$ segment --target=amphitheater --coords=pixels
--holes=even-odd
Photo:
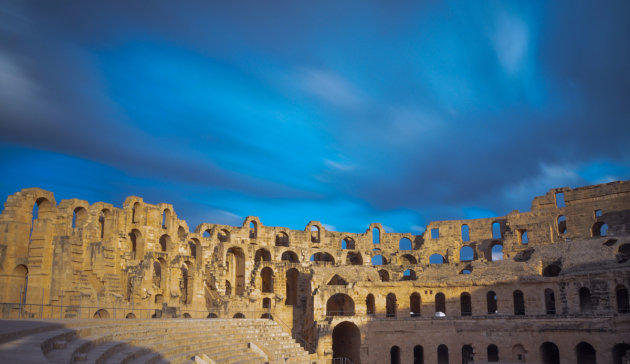
[[[264,226],[257,216],[246,217],[241,227],[204,223],[191,230],[168,203],[148,204],[139,197],[127,197],[121,209],[108,203],[73,199],[56,202],[52,192],[30,187],[8,197],[0,218],[0,362],[5,363],[325,363],[585,363],[630,364],[630,180],[571,189],[559,187],[533,199],[530,212],[514,211],[503,217],[431,222],[422,235],[387,232],[376,222],[363,233],[330,232],[318,221],[310,221],[303,230]]]

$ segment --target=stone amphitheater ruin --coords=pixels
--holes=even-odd
[[[513,211],[504,217],[430,222],[424,234],[388,233],[376,222],[363,233],[329,232],[322,223],[313,220],[302,230],[266,226],[256,217],[248,216],[240,227],[203,223],[192,231],[168,203],[148,204],[139,197],[128,197],[120,209],[108,203],[72,199],[56,202],[53,193],[37,188],[28,188],[9,196],[0,217],[0,268],[1,294],[0,362],[68,362],[127,363],[181,362],[254,363],[513,363],[630,363],[630,180],[578,188],[556,188],[533,200],[530,212]]]

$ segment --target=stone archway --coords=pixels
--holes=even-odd
[[[358,327],[353,322],[345,321],[340,323],[333,329],[332,338],[333,358],[348,358],[355,364],[360,364],[360,353],[361,335]]]

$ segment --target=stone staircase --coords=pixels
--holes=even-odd
[[[97,363],[101,364],[120,363],[137,364],[194,363],[194,357],[205,355],[217,364],[228,363],[267,363],[271,364],[288,363],[310,364],[310,355],[273,321],[264,319],[150,319],[108,320],[94,320],[0,321],[4,328],[0,334],[0,362],[13,362],[22,364],[35,363]],[[30,329],[19,329],[20,323],[29,323]],[[10,325],[16,325],[16,331],[6,330]]]

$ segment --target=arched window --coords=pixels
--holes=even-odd
[[[544,342],[540,348],[540,356],[544,364],[560,364],[559,353],[558,347],[554,343],[550,342]]]
[[[419,294],[415,292],[410,296],[410,316],[413,317],[419,317],[421,313],[421,298]]]
[[[315,243],[319,243],[320,241],[320,230],[318,226],[316,225],[312,225],[310,229],[311,231],[311,242]]]
[[[554,292],[552,289],[548,288],[544,290],[545,300],[545,304],[546,314],[551,315],[555,315],[556,313],[555,297]]]
[[[471,297],[469,293],[465,292],[464,292],[460,295],[461,315],[464,316],[471,316],[472,314],[472,310]]]
[[[461,226],[461,234],[462,240],[463,242],[467,242],[470,241],[469,228],[469,226],[465,224]]]
[[[159,261],[154,261],[153,264],[153,283],[156,287],[161,288],[162,267]]]
[[[487,292],[487,310],[488,314],[494,314],[498,313],[497,306],[497,297],[495,292],[494,291],[491,291]]]
[[[170,225],[171,217],[171,211],[168,209],[164,209],[162,213],[162,228],[167,230]]]
[[[399,250],[404,251],[412,250],[412,243],[410,239],[406,238],[402,238],[399,242]]]
[[[617,308],[618,312],[623,314],[630,313],[630,303],[628,290],[625,286],[620,284],[616,286],[615,290],[616,296]]]
[[[380,244],[380,230],[376,227],[372,229],[372,236],[373,244]]]
[[[620,344],[616,344],[613,348],[613,363],[616,364],[625,364],[628,357],[627,356],[627,352],[630,351],[630,344],[626,343],[618,343]]]
[[[361,254],[357,252],[348,252],[348,253],[346,257],[346,264],[351,265],[363,265],[363,262]]]
[[[140,215],[140,204],[139,202],[135,202],[132,208],[132,223],[139,223],[140,218],[139,213]]]
[[[463,345],[462,348],[462,364],[466,364],[474,362],[474,356],[473,349],[471,345]]]
[[[264,293],[272,293],[274,292],[273,283],[273,278],[274,274],[272,269],[268,267],[266,267],[261,270],[262,289],[260,290]]]
[[[299,263],[299,259],[296,253],[292,251],[286,251],[282,253],[281,258],[282,261],[287,261],[293,263]]]
[[[232,292],[231,284],[227,279],[225,282],[225,295],[227,296],[231,296]]]
[[[185,239],[187,235],[186,229],[182,226],[179,226],[177,232],[178,237],[180,241],[185,241]]]
[[[372,261],[372,265],[382,265],[387,264],[386,261],[386,260],[383,256],[379,254],[380,255],[374,255],[371,260]]]
[[[182,263],[181,270],[180,290],[181,294],[181,302],[185,304],[186,304],[190,303],[191,299],[191,295],[188,294],[191,293],[188,288],[189,276],[189,270],[187,265]]]
[[[577,360],[577,364],[597,364],[596,359],[596,351],[593,346],[586,342],[580,342],[575,348],[575,353]]]
[[[269,251],[267,249],[261,248],[262,249],[258,249],[255,254],[255,262],[266,261],[271,261],[271,255]]]
[[[271,299],[267,297],[263,299],[262,304],[263,309],[270,309],[271,307]]]
[[[28,274],[29,274],[27,266],[20,264],[15,267],[12,272],[7,283],[8,293],[8,303],[16,303],[25,304],[28,291]],[[3,283],[3,289],[4,287],[4,281]]]
[[[220,231],[219,230],[217,237],[220,242],[229,242],[230,240],[230,233],[228,230],[224,229]]]
[[[463,246],[460,250],[460,261],[472,261],[474,258],[474,251],[472,247],[468,246]]]
[[[341,241],[341,249],[347,249],[352,250],[356,249],[354,240],[348,236]]]
[[[442,344],[438,346],[437,352],[438,360],[438,364],[449,364],[449,359],[448,348],[446,345]]]
[[[207,239],[211,238],[211,233],[212,235],[211,229],[207,229],[203,232],[202,237],[205,238],[209,238]]]
[[[276,236],[275,241],[275,245],[277,246],[281,246],[288,247],[289,245],[289,236],[284,232],[279,232]]]
[[[192,240],[188,242],[189,252],[190,256],[194,259],[196,259],[197,255],[197,244],[195,243],[196,242]]]
[[[257,238],[257,223],[254,221],[250,221],[249,226],[249,237],[250,239],[254,239]]]
[[[72,228],[74,229],[75,228],[82,227],[87,223],[88,215],[88,214],[85,208],[81,207],[76,207],[73,212]]]
[[[487,347],[487,354],[488,362],[498,362],[499,360],[499,353],[497,345],[491,344]]]
[[[402,279],[403,281],[412,280],[412,281],[417,279],[417,277],[415,271],[411,269],[408,269],[404,271]]]
[[[373,294],[368,294],[366,298],[366,311],[368,315],[374,315],[376,311],[375,310],[375,299]]]
[[[414,360],[413,364],[424,364],[424,361],[423,348],[421,345],[418,345],[414,346]]]
[[[397,306],[395,294],[391,293],[389,293],[386,297],[386,317],[396,317],[396,306]]]
[[[351,297],[342,293],[338,293],[333,295],[327,300],[326,309],[327,310],[326,315],[327,317],[338,316],[354,316],[355,312],[354,302]]]
[[[438,313],[446,313],[445,299],[445,295],[443,293],[439,292],[435,295],[435,312]]]
[[[393,364],[400,364],[400,348],[397,346],[393,346],[390,350],[390,363]]]
[[[379,275],[380,278],[382,282],[386,282],[390,281],[390,278],[388,270],[382,269],[378,271]]]
[[[497,222],[493,222],[492,227],[492,238],[495,239],[500,239],[502,238],[501,223]]]
[[[516,289],[513,293],[514,315],[525,315],[525,306],[524,297],[522,291]]]
[[[557,219],[557,223],[558,233],[562,235],[567,233],[567,230],[566,217],[562,215],[560,215]]]
[[[591,312],[592,310],[591,294],[589,289],[585,287],[583,287],[579,289],[579,291],[580,311],[583,312]]]
[[[429,261],[430,264],[443,264],[444,262],[444,258],[442,255],[438,254],[434,254],[430,256]]]
[[[167,235],[162,235],[159,240],[159,242],[160,248],[162,252],[167,252],[170,245],[170,237]]]
[[[519,236],[519,242],[524,245],[528,244],[528,238],[527,231],[525,230],[518,230]]]
[[[294,268],[290,268],[286,273],[286,288],[285,292],[286,296],[285,305],[294,305],[297,303],[298,287],[298,280],[299,272]]]
[[[104,239],[107,231],[109,236],[111,214],[111,213],[108,209],[103,209],[99,214],[100,239]]]
[[[603,222],[598,222],[593,225],[592,230],[592,236],[597,237],[603,237],[607,236],[608,226],[608,225]]]
[[[326,252],[317,252],[311,256],[310,261],[315,263],[319,265],[320,264],[326,265],[329,264],[334,265],[334,260],[333,256]]]
[[[491,253],[491,261],[498,261],[503,260],[503,245],[501,244],[496,244],[492,246]]]

